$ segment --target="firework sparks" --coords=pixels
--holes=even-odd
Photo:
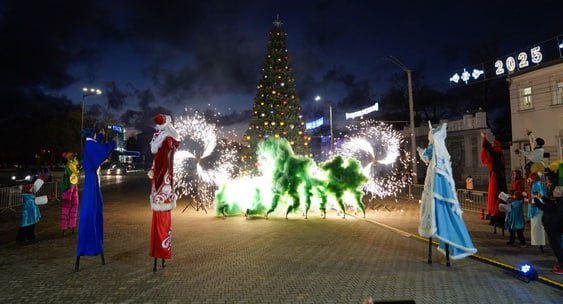
[[[269,139],[258,143],[259,175],[248,177],[240,177],[222,185],[216,195],[216,211],[218,215],[232,215],[244,213],[248,216],[266,216],[280,209],[285,209],[283,215],[287,218],[289,214],[301,210],[306,219],[309,210],[320,210],[326,218],[327,208],[334,209],[344,214],[346,205],[357,207],[365,214],[365,208],[361,200],[361,187],[367,180],[362,171],[360,162],[351,158],[345,158],[338,156],[317,166],[311,158],[295,155],[288,141],[284,139]]]
[[[363,167],[364,174],[370,178],[364,187],[364,191],[376,197],[382,198],[390,196],[394,196],[412,180],[412,170],[409,165],[412,156],[401,147],[404,142],[402,135],[390,125],[384,123],[371,120],[367,120],[355,125],[348,127],[353,135],[348,137],[337,153],[354,158],[360,161]]]
[[[175,126],[180,136],[181,146],[175,154],[174,167],[174,173],[176,184],[176,190],[178,197],[187,196],[193,199],[209,205],[212,203],[216,186],[231,178],[235,169],[236,149],[229,145],[226,141],[217,139],[222,134],[215,124],[208,123],[203,115],[195,111],[190,111],[186,108],[186,112],[193,112],[184,116],[175,117]]]

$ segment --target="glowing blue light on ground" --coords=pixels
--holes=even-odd
[[[533,266],[528,263],[522,263],[518,268],[518,273],[519,279],[527,283],[538,278],[538,274],[536,270]]]

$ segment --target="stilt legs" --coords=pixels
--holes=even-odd
[[[157,270],[157,260],[158,260],[155,256],[154,261],[153,268],[153,272],[156,272]],[[166,266],[165,261],[165,259],[162,259],[161,266],[163,269]]]
[[[432,264],[432,238],[429,238],[428,253],[428,264]]]
[[[77,256],[76,259],[75,268],[75,272],[78,272],[79,270],[79,268],[80,256]]]

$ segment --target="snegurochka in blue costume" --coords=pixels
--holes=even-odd
[[[420,215],[419,234],[423,237],[430,238],[435,237],[439,239],[439,251],[446,254],[446,247],[451,259],[460,259],[478,252],[473,244],[462,217],[462,211],[456,194],[455,185],[452,172],[450,156],[445,144],[447,129],[446,122],[433,129],[429,122],[429,146],[425,149],[417,148],[421,158],[428,166],[424,186]]]

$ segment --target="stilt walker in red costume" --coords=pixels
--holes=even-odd
[[[486,165],[490,173],[488,192],[488,214],[490,218],[490,224],[495,227],[494,231],[496,234],[496,227],[501,227],[504,235],[504,222],[505,214],[499,210],[499,202],[498,194],[501,192],[507,192],[507,184],[505,174],[505,161],[500,141],[495,140],[493,144],[490,143],[483,132],[481,132],[482,140],[482,144],[481,159],[482,163]]]
[[[173,128],[171,116],[160,114],[154,118],[157,127],[150,144],[152,154],[154,155],[152,167],[148,174],[152,180],[151,187],[150,201],[153,212],[151,229],[150,250],[150,256],[154,258],[154,264],[153,271],[156,271],[157,259],[162,258],[162,267],[166,266],[163,260],[171,258],[171,210],[176,207],[176,196],[174,191],[173,172],[173,168],[174,154],[179,145],[179,137],[177,131]]]

